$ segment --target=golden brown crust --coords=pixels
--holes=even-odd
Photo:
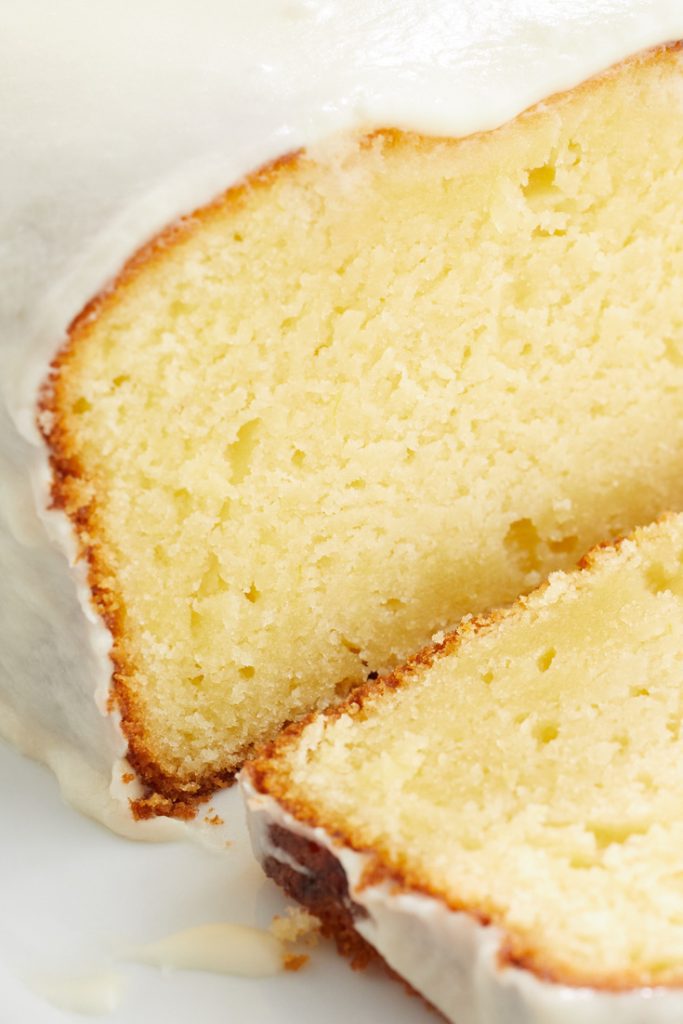
[[[301,150],[269,163],[208,205],[183,218],[160,233],[131,258],[111,286],[95,297],[71,323],[65,344],[55,358],[38,404],[38,424],[49,450],[52,473],[52,507],[65,511],[74,526],[80,558],[86,562],[93,604],[114,638],[110,656],[113,666],[110,709],[119,711],[122,729],[128,743],[128,758],[149,792],[132,806],[138,818],[170,813],[184,817],[194,815],[197,803],[233,780],[235,772],[252,749],[241,750],[231,764],[196,776],[180,777],[163,769],[145,730],[145,712],[134,686],[134,669],[125,646],[125,603],[118,589],[115,570],[109,562],[98,512],[97,497],[75,452],[64,408],[61,372],[74,350],[87,344],[94,322],[120,299],[143,272],[206,223],[230,210],[237,209],[254,190],[267,188],[281,173],[294,173],[306,156]],[[362,148],[379,142],[386,148],[415,144],[458,145],[461,140],[428,138],[392,129],[380,129],[358,139]],[[632,58],[637,61],[663,59],[667,53],[680,49],[683,44],[676,42]],[[413,665],[438,653],[438,648],[431,648],[414,658]],[[402,685],[399,673],[383,681],[384,688]],[[355,698],[361,705],[367,691],[361,687]],[[577,89],[592,89],[592,80]],[[544,102],[559,102],[565,93]],[[522,117],[535,113],[533,108]]]

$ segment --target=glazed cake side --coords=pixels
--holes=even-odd
[[[280,162],[164,237],[126,270],[115,289],[77,320],[45,394],[42,424],[53,455],[55,502],[69,513],[90,566],[90,588],[114,639],[114,697],[135,767],[154,792],[139,813],[190,813],[192,800],[230,778],[253,743],[372,672],[386,669],[468,610],[505,602],[594,542],[683,501],[677,463],[679,344],[674,286],[683,257],[676,172],[680,134],[671,110],[680,93],[680,52],[675,47],[642,56],[488,134],[453,142],[387,131]],[[622,147],[623,124],[630,116],[634,146]],[[481,295],[482,263],[497,281]],[[641,289],[640,265],[646,259],[652,279]],[[304,227],[305,245],[290,245]]]
[[[358,971],[375,962],[454,1024],[574,1024],[578,1018],[584,1024],[677,1024],[683,1011],[683,994],[675,989],[644,988],[621,991],[568,985],[511,963],[503,934],[483,916],[448,909],[443,902],[416,888],[404,888],[397,878],[374,879],[377,866],[374,856],[345,845],[341,837],[287,812],[283,805],[251,782],[249,765],[240,776],[253,850],[265,873],[289,895],[321,919],[321,932],[336,943],[337,949]]]
[[[683,657],[683,517],[679,515],[638,531],[615,547],[597,550],[575,574],[555,574],[546,585],[505,611],[467,622],[390,677],[353,694],[345,705],[291,728],[242,773],[255,850],[264,868],[294,896],[321,913],[332,932],[341,921],[343,950],[354,952],[350,926],[449,1018],[470,1023],[533,1020],[541,1005],[548,1021],[570,1020],[581,1007],[581,1020],[676,1021],[682,1007],[683,945],[678,919],[681,774],[677,756],[681,720],[679,694]],[[419,955],[420,945],[434,951],[432,958]]]

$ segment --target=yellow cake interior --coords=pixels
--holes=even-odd
[[[683,270],[683,71],[680,51],[669,48],[636,60],[489,133],[457,141],[393,132],[340,140],[267,169],[159,241],[126,270],[114,289],[77,322],[54,370],[42,423],[54,455],[56,501],[72,515],[87,556],[95,598],[114,634],[115,690],[134,764],[151,785],[173,797],[205,791],[236,768],[251,745],[368,674],[391,666],[465,613],[509,601],[555,568],[570,565],[593,543],[683,504],[683,316],[680,299]]]
[[[464,625],[460,639],[449,639],[430,667],[417,664],[402,674],[400,689],[380,688],[334,717],[316,717],[298,737],[285,737],[278,757],[265,766],[266,786],[299,815],[380,858],[382,866],[396,870],[408,886],[433,893],[504,928],[507,956],[559,981],[609,986],[680,984],[683,979],[683,569],[683,515],[639,531],[619,549],[600,552],[589,570],[552,576],[549,585],[483,627]]]

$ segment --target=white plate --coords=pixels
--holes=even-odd
[[[257,980],[190,972],[167,973],[117,960],[116,951],[132,944],[143,944],[182,929],[209,922],[226,921],[265,927],[287,903],[272,883],[265,879],[250,853],[239,795],[234,789],[214,802],[227,824],[231,847],[213,852],[189,842],[152,844],[124,841],[62,803],[55,781],[46,769],[0,744],[0,1024],[82,1024],[88,1017],[55,1009],[24,980],[40,975],[66,977],[105,969],[123,976],[124,990],[118,1009],[99,1019],[109,1024],[273,1024],[321,1021],[327,1024],[377,1024],[430,1024],[435,1018],[423,1005],[377,971],[353,973],[326,942],[313,949],[310,963],[300,971]]]

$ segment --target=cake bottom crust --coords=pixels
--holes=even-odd
[[[372,964],[377,965],[390,977],[401,984],[408,994],[418,998],[439,1018],[446,1020],[440,1011],[393,969],[382,956],[355,928],[355,921],[368,917],[367,911],[351,898],[345,871],[332,853],[323,847],[274,823],[267,832],[271,850],[280,850],[287,860],[279,859],[271,853],[262,862],[263,870],[285,893],[306,908],[320,920],[322,934],[335,942],[338,952],[350,961],[353,970],[363,970]],[[294,864],[300,865],[301,870],[295,869]]]
[[[272,848],[277,848],[286,855],[287,860],[281,860],[271,854],[261,863],[265,873],[291,897],[301,904],[321,921],[323,935],[334,940],[340,954],[349,959],[353,969],[364,969],[373,961],[379,962],[393,974],[381,956],[354,928],[354,919],[367,916],[366,911],[351,899],[345,874],[340,864],[331,853],[322,847],[277,825],[272,825],[269,830],[269,840]],[[293,863],[301,864],[301,870],[295,870]]]

